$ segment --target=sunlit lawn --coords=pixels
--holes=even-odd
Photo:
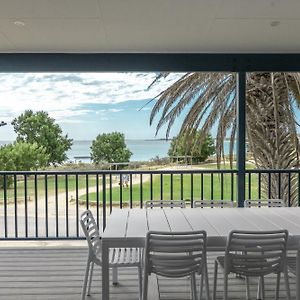
[[[236,200],[236,175],[226,174],[223,175],[223,192],[221,189],[221,183],[222,179],[220,174],[204,174],[202,178],[200,174],[193,175],[193,180],[190,174],[184,174],[181,179],[181,175],[173,175],[171,184],[171,175],[163,175],[163,183],[161,187],[161,179],[160,175],[153,175],[152,190],[149,177],[142,185],[140,183],[132,185],[132,190],[129,188],[122,188],[122,193],[119,186],[114,185],[118,180],[118,176],[112,176],[112,183],[114,186],[110,192],[108,178],[107,181],[106,198],[108,202],[119,203],[121,199],[123,203],[146,201],[152,199],[156,200],[165,199],[184,199],[188,200],[193,199],[219,199]],[[68,175],[67,186],[65,175],[57,175],[57,193],[66,193],[66,185],[70,194],[75,192],[76,188],[76,175]],[[7,201],[12,202],[15,198],[15,193],[18,201],[24,201],[25,195],[25,182],[23,177],[19,177],[15,190],[13,185],[7,189]],[[45,176],[40,174],[37,178],[37,185],[36,187],[38,199],[45,199]],[[31,200],[35,199],[35,181],[32,175],[27,178],[27,199]],[[48,197],[54,196],[56,192],[56,181],[54,175],[48,175],[47,180],[47,191]],[[252,175],[251,180],[251,193],[252,198],[257,197],[257,189],[258,185],[257,180],[257,175]],[[78,175],[78,189],[85,189],[87,181],[86,175]],[[96,175],[88,175],[88,186],[91,189],[96,187]],[[99,191],[98,200],[101,204],[103,197],[101,176],[99,176]],[[209,163],[203,164],[199,168],[212,169],[218,169],[216,164]],[[95,192],[89,192],[88,196],[89,202],[97,202],[97,196]],[[220,169],[227,170],[231,168],[229,163],[223,164],[222,162]],[[0,188],[0,202],[3,202],[4,196],[4,190]],[[87,198],[87,194],[80,196],[80,200],[84,202]],[[253,169],[253,164],[247,164],[247,169]],[[248,196],[248,186],[246,183],[246,190]]]
[[[25,182],[23,178],[17,180],[16,191],[18,201],[24,201],[25,195]],[[31,200],[35,198],[35,181],[33,176],[27,178],[27,199]],[[37,177],[37,193],[38,197],[43,198],[45,197],[45,176],[43,175]],[[55,195],[55,191],[56,183],[55,176],[51,175],[47,175],[47,189],[49,197]],[[66,189],[66,179],[65,175],[58,175],[57,178],[57,193],[65,193]],[[76,175],[68,175],[67,186],[68,184],[68,191],[75,191],[76,187]],[[7,189],[7,201],[14,201],[15,197],[15,191],[14,184]],[[85,188],[87,180],[85,175],[78,175],[78,189]],[[91,188],[96,185],[96,175],[88,175],[88,184]],[[0,191],[0,201],[3,201],[4,197],[4,191],[2,188]],[[99,185],[102,181],[100,175],[99,177]]]
[[[237,169],[236,162],[233,162],[232,168],[229,162],[225,162],[224,164],[223,161],[220,165],[219,169],[222,170],[224,170]],[[218,167],[216,163],[204,163],[199,165],[200,168],[211,169],[218,169]],[[253,163],[247,162],[246,165],[246,169],[251,170],[255,168],[255,165]]]
[[[202,180],[200,174],[194,175],[193,177],[189,174],[183,175],[182,184],[180,175],[173,175],[173,186],[171,183],[171,175],[163,175],[163,183],[161,187],[161,179],[160,175],[153,176],[152,191],[152,198],[151,195],[151,188],[150,179],[142,184],[142,189],[140,184],[133,184],[131,193],[130,188],[122,188],[122,193],[119,186],[112,188],[112,191],[106,190],[106,202],[120,203],[121,195],[123,204],[129,204],[131,200],[134,203],[139,203],[141,200],[146,201],[151,199],[155,200],[159,200],[163,199],[168,200],[173,199],[173,200],[182,198],[186,200],[209,199],[222,199],[235,201],[236,197],[236,175],[226,174],[223,175],[223,193],[221,189],[221,184],[222,180],[220,174],[203,174],[203,186],[201,182]],[[258,198],[258,188],[257,175],[251,175],[251,198]],[[93,192],[88,194],[88,198],[90,202],[95,202],[97,198],[97,194]],[[101,191],[98,197],[100,203],[102,202],[103,196]],[[80,201],[85,201],[87,197],[84,195],[80,197]],[[247,196],[249,188],[247,181],[246,186]],[[173,192],[170,190],[172,185]]]

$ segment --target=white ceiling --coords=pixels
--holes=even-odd
[[[154,52],[172,53],[181,52],[278,52],[296,53],[300,52],[300,0],[0,0],[0,52]],[[23,22],[25,26],[17,26],[14,22]]]

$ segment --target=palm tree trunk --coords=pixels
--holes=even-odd
[[[297,167],[299,163],[298,152],[298,139],[293,138],[297,135],[295,122],[291,122],[291,117],[293,117],[293,110],[289,99],[290,95],[287,86],[287,79],[285,73],[249,73],[247,80],[247,100],[246,104],[247,114],[246,120],[247,128],[247,135],[249,143],[249,150],[252,152],[257,168],[262,169],[291,169]],[[286,204],[297,205],[296,192],[296,176],[291,176],[277,173],[270,176],[267,174],[262,174],[263,186],[266,198],[283,198]]]

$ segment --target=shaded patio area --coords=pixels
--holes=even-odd
[[[50,246],[46,247],[0,248],[0,299],[6,300],[29,299],[66,299],[79,300],[80,296],[87,255],[87,248],[79,246],[65,247]],[[166,300],[176,299],[185,300],[190,299],[189,292],[189,281],[186,279],[180,279],[176,280],[172,279],[152,278],[152,287],[149,288],[149,299],[157,299]],[[138,289],[137,273],[135,269],[123,269],[119,271],[119,285],[116,287],[111,287],[111,299],[120,300],[132,300],[137,299]],[[233,276],[230,276],[229,299],[245,299],[245,289],[244,280]],[[86,299],[102,299],[100,294],[101,288],[101,274],[98,267],[95,271],[93,283],[92,296]],[[275,290],[275,276],[269,276],[265,278],[266,299],[273,299]],[[209,253],[209,259],[208,263],[209,269],[210,289],[212,290],[213,267],[214,257],[219,253]],[[250,279],[251,299],[256,299],[256,279]],[[219,276],[217,299],[222,299],[222,278],[221,272]],[[292,299],[295,299],[295,280],[291,274],[290,281]],[[282,279],[281,286],[280,299],[286,299],[284,285]]]
[[[87,246],[74,246],[68,241],[58,247],[56,242],[41,242],[29,247],[22,239],[73,239],[83,237],[79,225],[79,214],[84,209],[92,208],[99,229],[104,231],[109,214],[117,208],[143,207],[146,200],[186,199],[192,207],[194,200],[217,199],[234,201],[234,205],[242,207],[244,200],[288,196],[287,206],[300,206],[300,173],[299,166],[290,170],[246,170],[246,75],[250,72],[300,72],[300,41],[292,33],[300,29],[300,1],[235,1],[150,1],[112,1],[96,0],[80,1],[2,1],[0,17],[0,69],[2,73],[71,72],[231,72],[236,74],[236,106],[237,164],[235,170],[211,171],[192,170],[180,171],[131,171],[126,173],[139,179],[135,187],[131,179],[128,189],[122,189],[122,171],[66,172],[44,171],[6,172],[3,167],[0,171],[0,176],[3,180],[3,189],[0,201],[0,257],[0,300],[11,300],[80,299],[87,256]],[[164,279],[155,277],[149,290],[149,300],[190,300],[189,280],[185,279]],[[121,269],[119,273],[119,285],[111,288],[111,299],[120,300],[138,299],[138,277],[135,269]],[[245,299],[245,281],[232,275],[229,282],[229,299]],[[100,268],[96,268],[94,276],[91,300],[101,299],[102,284]],[[276,278],[272,275],[265,278],[266,300],[274,299]],[[212,282],[215,253],[209,253],[208,267],[211,291],[213,286]],[[2,109],[2,117],[9,123],[14,109]],[[257,280],[250,279],[252,300],[256,298]],[[217,299],[222,299],[223,281],[220,273]],[[292,298],[295,299],[295,279],[291,274],[290,283]],[[281,279],[280,300],[286,299],[284,283]],[[9,239],[18,240],[10,249],[5,242]],[[283,228],[287,222],[292,228],[293,220],[281,219]],[[14,177],[13,188],[8,189],[7,180]],[[76,106],[75,96],[64,102]],[[2,103],[11,102],[5,93]],[[32,97],[31,107],[39,107]],[[120,177],[120,185],[112,180]],[[95,184],[89,186],[91,176]],[[276,184],[272,184],[272,178],[277,178]],[[146,186],[143,179],[150,178]],[[219,222],[219,227],[224,226],[225,222]],[[44,188],[38,189],[39,181]],[[64,188],[58,187],[62,181]],[[46,99],[43,92],[42,102]],[[114,184],[120,189],[114,190]],[[265,183],[265,191],[261,188]]]

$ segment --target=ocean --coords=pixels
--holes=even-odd
[[[125,141],[127,146],[133,154],[130,159],[130,161],[148,161],[152,158],[159,156],[160,158],[167,157],[167,153],[169,149],[171,140],[165,141],[167,140],[133,140],[129,139]],[[90,148],[93,141],[84,141],[74,140],[72,147],[67,153],[68,159],[74,162],[75,158],[73,157],[84,156],[90,156]],[[89,162],[89,159],[79,159],[83,162]]]
[[[134,140],[129,139],[125,141],[127,146],[133,154],[130,159],[132,161],[148,161],[152,158],[159,156],[160,158],[167,157],[167,153],[169,149],[171,140],[165,141],[167,140]],[[76,157],[90,157],[90,149],[92,142],[91,140],[74,140],[72,147],[68,152],[67,150],[68,161],[74,161]],[[0,146],[7,144],[12,143],[12,141],[0,141]],[[90,162],[89,158],[84,159],[79,159],[83,162]]]
[[[139,140],[129,139],[125,141],[127,146],[133,154],[130,159],[132,161],[148,161],[157,156],[160,158],[167,157],[167,153],[169,149],[171,141],[169,140]],[[74,161],[75,157],[90,157],[90,147],[93,141],[89,140],[84,141],[80,140],[74,140],[72,147],[67,153],[68,159],[70,161]],[[229,153],[229,145],[228,141],[225,141],[225,154]],[[10,143],[12,141],[0,141],[0,146]],[[83,162],[90,162],[89,158],[79,159]]]
[[[171,140],[139,140],[129,139],[125,141],[127,146],[133,154],[130,159],[130,161],[148,161],[157,156],[161,158],[169,156],[167,155],[170,146]],[[81,141],[75,140],[71,149],[67,153],[69,160],[74,161],[74,157],[79,156],[90,156],[90,148],[92,141]],[[229,154],[229,142],[225,140],[224,148],[225,154]],[[82,162],[89,162],[89,159],[81,159]]]

